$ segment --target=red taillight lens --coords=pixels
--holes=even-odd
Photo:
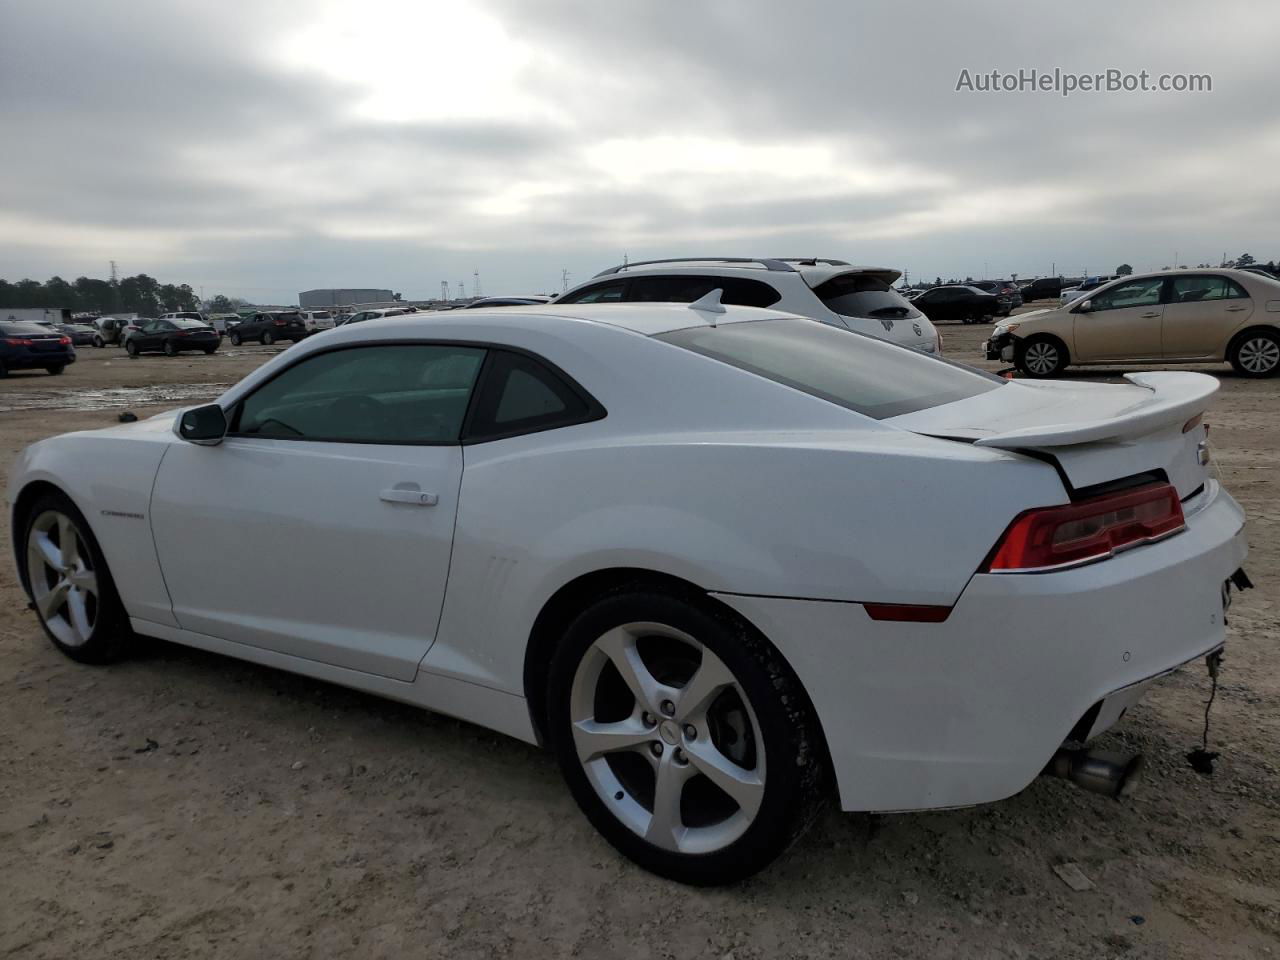
[[[1083,564],[1110,557],[1119,550],[1162,538],[1183,529],[1185,522],[1177,490],[1165,482],[1067,505],[1029,510],[1014,519],[979,572],[1030,572]]]
[[[286,325],[286,319],[277,317],[273,321],[275,325],[282,326]]]
[[[4,343],[11,346],[33,346],[35,342],[29,339],[11,338],[5,338]]]
[[[63,345],[68,345],[72,343],[71,338],[67,336],[63,336],[59,338],[59,343]]]

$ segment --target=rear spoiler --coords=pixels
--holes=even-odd
[[[974,440],[974,445],[1012,449],[1033,447],[1055,447],[1111,440],[1131,439],[1173,424],[1183,424],[1205,410],[1209,400],[1221,385],[1215,377],[1193,372],[1126,373],[1125,380],[1150,391],[1151,397],[1135,404],[1126,411],[1104,419],[1058,425],[1046,424],[1012,430]]]

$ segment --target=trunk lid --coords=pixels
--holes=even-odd
[[[1016,451],[1033,451],[1053,458],[1077,490],[1153,471],[1161,471],[1184,499],[1205,483],[1209,476],[1206,428],[1193,420],[1204,412],[1220,384],[1214,377],[1188,372],[1127,373],[1128,384],[1075,383],[1059,381],[1010,381],[1006,386],[970,398],[892,418],[883,422],[917,433]]]

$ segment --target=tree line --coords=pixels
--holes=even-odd
[[[0,278],[0,308],[47,307],[69,308],[73,313],[121,313],[154,316],[167,312],[198,309],[199,298],[189,284],[163,284],[144,273],[113,281],[81,277],[71,282],[56,276],[43,283],[28,278],[11,283]]]

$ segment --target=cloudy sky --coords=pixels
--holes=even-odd
[[[622,259],[699,254],[825,256],[896,266],[914,277],[1102,272],[1126,261],[1141,269],[1250,253],[1262,260],[1280,257],[1280,112],[1276,108],[1280,5],[1249,2],[890,2],[738,0],[453,0],[218,0],[0,0],[0,278],[105,276],[109,266],[263,302],[295,302],[298,289],[327,286],[383,286],[420,298],[480,273],[485,294],[555,291],[566,268],[575,283]],[[956,93],[960,71],[1065,70],[1211,74],[1209,93]]]

